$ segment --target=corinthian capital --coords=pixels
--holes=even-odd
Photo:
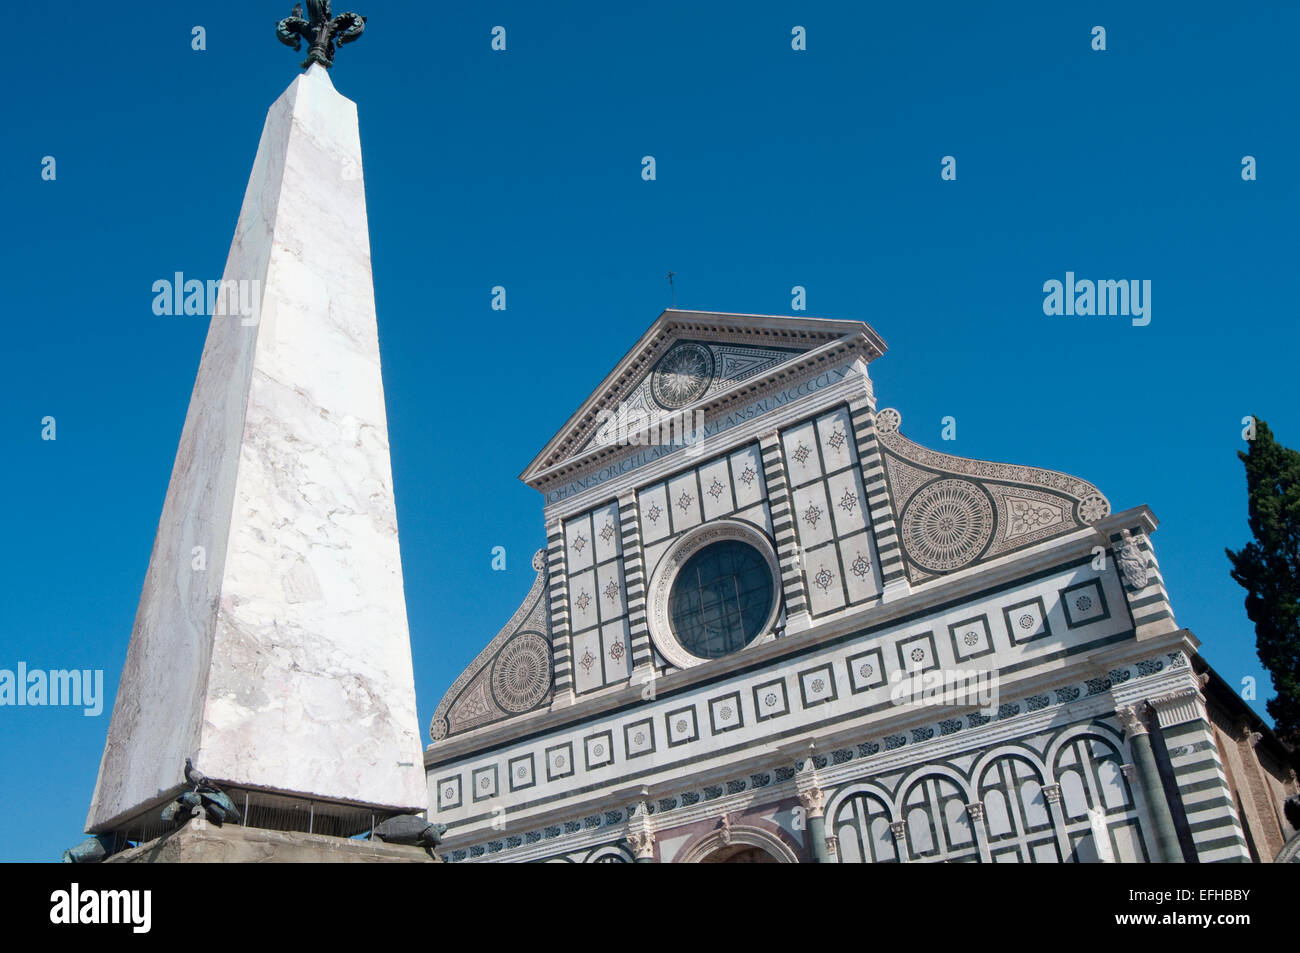
[[[826,797],[825,791],[817,785],[799,792],[800,803],[809,817],[823,817]]]
[[[653,832],[648,830],[629,832],[626,839],[629,847],[636,859],[649,859],[653,858],[655,838]]]
[[[1139,706],[1135,705],[1129,705],[1116,708],[1116,714],[1126,735],[1130,738],[1140,735],[1148,735],[1149,731],[1143,719]]]

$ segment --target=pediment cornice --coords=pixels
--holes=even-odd
[[[887,345],[866,322],[797,317],[694,312],[670,310],[663,313],[543,449],[519,478],[540,491],[557,479],[585,471],[628,450],[617,444],[588,445],[603,419],[618,408],[676,342],[686,340],[783,349],[790,351],[790,359],[724,390],[709,394],[681,409],[681,413],[717,412],[807,368],[855,351],[868,362],[883,354]]]

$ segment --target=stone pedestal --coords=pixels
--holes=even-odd
[[[113,856],[104,862],[141,864],[158,863],[430,863],[437,862],[423,848],[294,832],[273,831],[227,825],[220,828],[197,818],[179,830]]]
[[[324,68],[316,66],[297,78],[269,111],[225,271],[225,281],[251,295],[251,307],[212,317],[139,606],[87,825],[91,832],[120,831],[180,790],[185,758],[219,784],[417,814],[427,808],[381,376],[356,105],[336,92]]]

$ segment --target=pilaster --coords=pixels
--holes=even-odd
[[[1126,600],[1134,621],[1138,641],[1177,630],[1169,599],[1149,537],[1140,527],[1136,535],[1127,529],[1111,535],[1112,554],[1120,575]]]
[[[622,552],[631,646],[631,666],[633,680],[653,666],[653,650],[648,628],[646,608],[646,570],[639,523],[637,495],[633,490],[619,495],[618,502],[622,542]]]
[[[884,601],[889,601],[907,594],[911,590],[906,578],[896,522],[886,480],[883,460],[876,431],[875,404],[869,397],[861,397],[850,402],[851,419],[856,441],[865,494],[880,567]]]
[[[1043,787],[1042,792],[1053,826],[1059,852],[1062,862],[1068,862],[1072,855],[1072,849],[1066,831],[1066,821],[1061,804],[1062,792],[1059,784],[1054,783]]]
[[[786,631],[792,633],[809,628],[812,622],[807,607],[807,594],[805,589],[801,554],[796,537],[790,491],[777,432],[773,431],[761,435],[759,441],[769,506],[775,538],[785,600]]]
[[[574,703],[574,680],[567,582],[566,557],[562,522],[558,519],[551,519],[546,525],[549,597],[552,629],[552,645],[555,687],[552,708],[568,707]]]
[[[907,821],[900,820],[890,823],[891,833],[894,839],[899,862],[906,863],[911,861],[907,838]]]
[[[981,863],[991,863],[992,859],[989,847],[987,833],[984,822],[984,807],[982,802],[974,802],[966,805],[967,814],[976,840]]]

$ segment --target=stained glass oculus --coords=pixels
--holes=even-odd
[[[735,540],[724,540],[705,547],[688,559],[674,579],[667,609],[674,635],[683,648],[698,658],[716,659],[744,648],[760,634],[772,608],[774,584],[771,570],[765,557],[751,545]]]

